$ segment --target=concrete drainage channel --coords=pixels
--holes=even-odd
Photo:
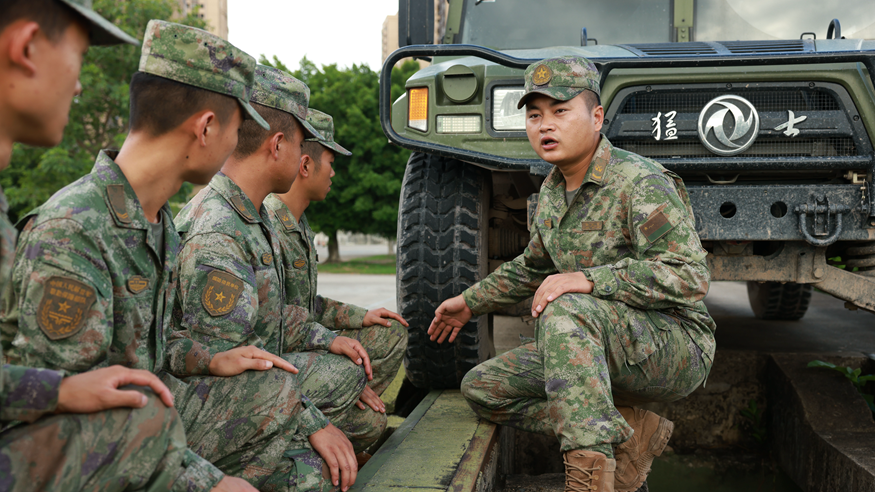
[[[806,368],[808,362],[817,358],[843,366],[862,367],[864,373],[875,373],[875,363],[863,355],[843,353],[827,354],[762,353],[719,350],[707,385],[679,403],[652,405],[650,409],[673,420],[677,426],[668,451],[656,460],[648,483],[640,491],[661,492],[733,492],[737,491],[806,492],[875,492],[875,422],[869,409],[849,381],[835,371]],[[562,464],[557,440],[494,426],[475,417],[458,391],[431,391],[398,429],[394,431],[359,474],[353,491],[403,491],[550,492],[563,490]]]

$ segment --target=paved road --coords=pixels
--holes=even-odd
[[[718,325],[717,335],[718,349],[755,350],[765,352],[856,352],[875,353],[875,315],[867,312],[845,310],[843,302],[825,294],[815,292],[808,313],[802,320],[790,322],[762,321],[755,319],[747,301],[746,284],[739,282],[714,282],[706,302]],[[397,310],[395,295],[395,275],[320,274],[318,292],[324,296],[370,308],[385,307],[391,310]],[[531,336],[533,325],[528,325],[517,318],[497,317],[495,321],[495,344],[499,352],[518,346],[520,334]]]

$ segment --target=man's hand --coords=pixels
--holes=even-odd
[[[532,317],[538,317],[543,311],[549,302],[553,301],[563,294],[568,293],[579,293],[588,294],[592,292],[594,284],[586,278],[582,272],[573,272],[575,273],[560,274],[552,275],[546,278],[535,293],[532,308]]]
[[[362,324],[362,327],[367,327],[379,324],[380,325],[391,326],[391,321],[388,319],[394,319],[396,320],[406,327],[410,327],[407,321],[398,314],[383,308],[367,311]]]
[[[227,377],[238,375],[247,370],[267,370],[276,367],[285,370],[294,374],[298,374],[298,369],[288,362],[281,358],[254,346],[242,346],[216,354],[209,363],[210,375]]]
[[[369,380],[373,380],[373,374],[369,357],[366,351],[359,341],[348,337],[338,336],[334,340],[329,348],[329,352],[338,355],[345,355],[358,365],[364,364],[365,371]]]
[[[130,385],[149,387],[160,397],[163,403],[169,407],[173,407],[173,398],[170,391],[158,377],[148,371],[132,369],[117,365],[64,378],[60,385],[56,413],[92,413],[120,407],[143,408],[147,403],[148,397],[140,392],[133,390],[119,390],[118,388]]]
[[[226,476],[210,491],[215,492],[256,492],[259,490],[241,478]]]
[[[309,442],[330,469],[332,484],[336,486],[342,485],[341,489],[345,491],[355,483],[358,467],[353,446],[341,430],[331,424],[308,437]]]
[[[365,386],[364,390],[356,403],[357,407],[364,411],[369,406],[373,411],[378,412],[385,413],[386,411],[385,405],[377,394],[369,386]]]
[[[461,329],[473,316],[472,312],[465,302],[461,295],[446,300],[436,309],[435,316],[427,332],[430,336],[430,340],[442,343],[449,336],[449,342],[453,342]]]

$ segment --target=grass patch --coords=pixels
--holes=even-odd
[[[370,274],[396,274],[396,255],[377,255],[375,256],[364,257],[338,263],[334,263],[318,264],[318,273]]]

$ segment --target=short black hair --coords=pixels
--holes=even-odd
[[[591,111],[597,107],[601,105],[600,98],[598,94],[593,91],[589,90],[584,90],[582,93],[588,110]]]
[[[318,172],[321,167],[321,158],[325,150],[329,150],[319,142],[310,140],[305,140],[302,145],[302,155],[309,155],[314,162],[314,172]]]
[[[238,144],[232,156],[236,159],[243,159],[253,155],[270,136],[282,132],[290,141],[298,126],[295,116],[290,113],[259,104],[250,102],[253,108],[268,122],[271,130],[266,130],[253,120],[246,120],[241,125],[238,137]]]
[[[21,19],[27,19],[37,23],[50,41],[55,42],[59,40],[70,25],[77,22],[88,28],[81,15],[68,6],[57,0],[0,0],[0,32],[13,23]]]
[[[215,112],[220,123],[224,124],[232,117],[234,110],[239,107],[239,102],[233,97],[142,72],[136,72],[132,78],[130,86],[130,123],[131,131],[142,131],[156,137],[166,134],[178,127],[190,117],[198,112],[208,109]]]

